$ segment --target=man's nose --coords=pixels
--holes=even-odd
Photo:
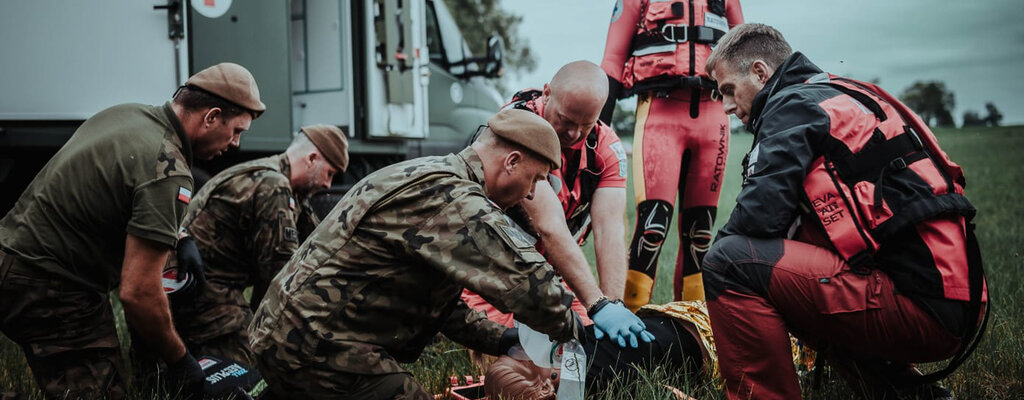
[[[736,110],[736,104],[731,97],[727,97],[723,99],[723,107],[724,111],[727,115],[730,114],[735,114]]]

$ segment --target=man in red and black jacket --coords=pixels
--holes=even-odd
[[[758,24],[739,25],[723,37],[706,64],[722,93],[725,112],[737,115],[756,137],[743,165],[743,185],[733,212],[703,262],[708,307],[729,398],[796,399],[802,395],[792,363],[787,330],[818,351],[856,388],[863,388],[867,398],[893,398],[897,395],[927,398],[950,396],[948,392],[924,379],[911,363],[938,361],[952,357],[952,369],[968,355],[971,339],[984,327],[978,325],[987,296],[971,219],[976,212],[963,194],[963,171],[942,152],[927,126],[903,104],[876,86],[823,73],[802,54],[793,52],[777,29]]]

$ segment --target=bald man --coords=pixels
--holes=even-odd
[[[586,324],[595,324],[597,338],[602,339],[605,333],[622,346],[636,347],[638,338],[645,341],[652,338],[643,328],[643,322],[622,305],[627,265],[625,242],[626,177],[627,173],[625,150],[611,127],[597,121],[608,92],[607,79],[599,66],[587,61],[576,61],[563,66],[542,90],[529,89],[518,92],[505,107],[526,110],[541,116],[555,129],[560,142],[562,167],[551,172],[558,182],[555,186],[538,185],[533,199],[524,201],[508,213],[539,238],[537,247],[561,275],[578,298],[573,307]],[[464,298],[471,307],[485,311],[492,320],[511,326],[513,317],[499,312],[468,292]],[[600,287],[596,281],[580,248],[592,229],[594,233]],[[590,320],[598,311],[602,311],[600,317]]]

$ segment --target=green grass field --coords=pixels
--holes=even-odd
[[[1024,151],[1024,126],[966,130],[941,130],[936,133],[941,144],[953,160],[963,166],[968,179],[967,194],[979,211],[976,221],[988,277],[990,296],[994,308],[985,339],[964,366],[943,382],[961,399],[1024,399],[1024,279],[1018,270],[1024,251],[1024,203],[1016,197],[1024,193],[1024,164],[1019,153]],[[449,341],[442,340],[428,348],[418,362],[406,366],[428,390],[437,393],[444,391],[450,375],[476,375],[465,350]],[[701,399],[725,398],[713,385],[705,382],[688,382],[661,368],[641,374],[641,379],[621,383],[607,393],[590,393],[590,399],[656,399],[669,398],[661,383],[672,384]],[[4,337],[0,337],[0,392],[38,393],[20,349]],[[738,134],[731,137],[728,166],[716,225],[720,226],[727,219],[739,188],[739,161],[749,148],[752,138],[750,134]],[[671,302],[671,280],[678,242],[678,236],[673,232],[668,239],[659,260],[659,278],[655,286],[653,303]],[[844,384],[825,374],[826,380],[820,391],[813,393],[805,390],[804,398],[827,399],[853,398]],[[145,399],[161,396],[139,388],[133,392],[133,398]],[[593,264],[593,248],[588,244],[584,250]],[[631,232],[634,214],[631,208],[628,215]],[[924,367],[932,369],[945,365],[941,363]]]

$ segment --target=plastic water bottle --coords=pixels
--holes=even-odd
[[[562,345],[561,369],[561,377],[557,394],[557,400],[583,400],[585,397],[585,384],[587,361],[586,355],[581,345],[576,340],[572,340]]]

